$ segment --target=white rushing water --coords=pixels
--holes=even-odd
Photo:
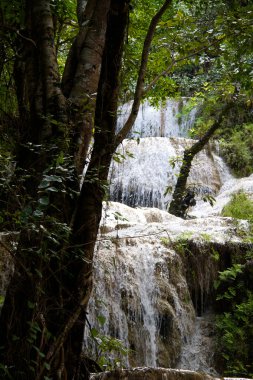
[[[240,231],[247,230],[247,225],[243,222],[236,228],[231,218],[212,217],[183,220],[158,209],[153,208],[138,208],[134,209],[119,203],[111,203],[105,207],[94,263],[94,289],[88,311],[88,318],[92,326],[97,328],[104,336],[111,336],[122,340],[124,346],[132,350],[131,354],[121,360],[127,366],[149,366],[174,367],[205,371],[214,374],[212,367],[213,345],[212,337],[213,329],[213,322],[210,316],[204,314],[200,317],[196,317],[193,303],[190,297],[189,285],[186,280],[187,267],[183,264],[182,257],[173,248],[173,244],[181,237],[187,236],[195,242],[213,241],[222,245],[234,242],[240,243]],[[103,316],[105,321],[104,325],[100,325],[98,316]],[[92,346],[91,341],[86,336],[86,345]],[[111,353],[112,360],[117,357],[118,353]],[[209,267],[205,276],[209,282]],[[94,344],[92,350],[96,351]]]
[[[110,178],[111,185],[110,190],[112,200],[121,202],[133,207],[141,206],[156,207],[163,209],[167,209],[167,204],[171,201],[172,191],[176,183],[180,168],[184,149],[192,145],[194,140],[182,138],[172,138],[150,137],[148,138],[142,138],[138,141],[134,140],[125,140],[119,149],[116,157],[124,157],[121,163],[113,162],[111,167]],[[221,159],[215,152],[210,144],[194,158],[188,182],[188,186],[193,186],[201,193],[206,192],[215,195],[226,180],[232,178],[227,167]],[[164,196],[167,186],[171,186],[171,192]]]
[[[189,137],[189,130],[192,126],[196,115],[196,109],[192,109],[190,113],[182,115],[183,107],[187,105],[187,99],[185,98],[180,101],[176,101],[171,99],[167,100],[164,105],[157,108],[153,106],[147,101],[141,104],[138,115],[131,132],[128,137],[134,138],[149,137]],[[132,102],[130,102],[123,105],[118,112],[118,129],[122,128],[131,110]]]
[[[217,371],[213,367],[214,362],[215,342],[214,333],[215,335],[215,315],[209,311],[200,317],[196,317],[193,333],[188,339],[182,350],[180,360],[178,364],[177,363],[177,368],[198,371],[205,372],[210,374],[214,376],[218,376]]]
[[[243,190],[252,197],[253,191],[253,175],[239,180],[233,178],[217,151],[215,144],[209,144],[194,160],[188,182],[188,186],[193,186],[203,193],[208,193],[216,196],[216,204],[212,207],[197,197],[197,205],[190,210],[190,215],[195,219],[183,220],[164,211],[171,199],[171,194],[163,195],[169,185],[172,191],[176,182],[184,149],[194,143],[186,138],[194,120],[196,110],[192,111],[186,119],[178,117],[183,105],[170,100],[158,111],[147,102],[142,105],[130,139],[124,141],[115,157],[123,162],[113,162],[110,170],[111,198],[124,204],[111,202],[105,206],[94,261],[94,287],[88,310],[89,323],[102,334],[95,345],[86,330],[85,345],[92,351],[95,358],[103,342],[103,336],[111,336],[121,340],[126,348],[131,349],[131,353],[121,359],[126,366],[156,366],[185,368],[215,374],[212,367],[213,345],[213,315],[206,314],[196,317],[194,308],[186,278],[186,271],[182,258],[173,248],[173,244],[182,236],[190,238],[195,242],[203,242],[206,238],[221,245],[241,241],[237,231],[249,228],[247,223],[242,221],[240,225],[235,226],[232,219],[219,217],[221,210],[235,192]],[[129,112],[131,103],[122,107],[118,128],[122,126]],[[116,360],[119,353],[111,352],[111,361]],[[201,285],[201,293],[205,292],[204,281]],[[146,205],[150,208],[139,208]]]
[[[118,248],[118,254],[120,254],[120,260],[115,254],[111,255],[110,243],[108,241],[108,253],[110,257],[106,257],[106,264],[104,263],[105,257],[105,252],[103,259],[103,264],[95,267],[95,276],[101,280],[99,286],[94,289],[95,294],[93,300],[90,305],[90,309],[96,309],[96,315],[102,315],[105,319],[105,323],[103,327],[103,334],[113,336],[123,341],[125,346],[129,348],[129,336],[131,328],[128,324],[130,319],[133,323],[139,323],[140,335],[136,336],[136,340],[141,337],[142,342],[138,345],[142,351],[141,355],[145,360],[145,365],[154,367],[158,364],[156,362],[157,350],[156,339],[158,319],[158,313],[155,307],[157,296],[157,289],[153,287],[155,282],[154,275],[157,258],[153,255],[149,244],[143,244],[138,250],[134,250],[128,247],[122,247]],[[97,326],[98,322],[94,314],[89,311],[89,318],[90,322],[93,326]],[[101,297],[101,303],[94,301]],[[123,360],[128,363],[127,357]],[[104,245],[102,251],[104,252],[105,248]],[[128,300],[132,300],[130,305]],[[108,305],[105,300],[109,301]],[[134,334],[138,333],[135,330]]]

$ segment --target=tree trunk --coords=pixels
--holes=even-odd
[[[73,135],[73,153],[75,156],[75,164],[79,175],[82,174],[92,134],[98,82],[105,39],[105,35],[107,23],[107,16],[111,0],[89,0],[84,8],[83,1],[79,1],[79,16],[80,30],[70,51],[63,75],[63,80],[62,84],[63,92],[68,99],[72,122],[74,126]]]
[[[21,210],[25,222],[20,234],[19,244],[15,256],[15,271],[7,291],[0,319],[1,328],[0,335],[0,365],[1,378],[23,379],[27,380],[42,379],[47,375],[54,379],[66,379],[66,371],[76,375],[76,361],[71,362],[72,357],[68,356],[69,352],[77,352],[81,345],[82,333],[76,341],[69,339],[64,352],[64,344],[68,338],[71,329],[79,317],[85,302],[79,298],[79,288],[75,278],[79,273],[79,268],[75,263],[82,258],[79,251],[77,261],[74,250],[69,249],[69,240],[76,200],[75,194],[79,187],[78,179],[68,160],[68,141],[69,130],[77,119],[68,113],[66,100],[59,86],[59,77],[54,42],[54,28],[49,0],[26,0],[26,37],[23,43],[22,65],[26,65],[24,79],[27,96],[27,108],[29,117],[26,128],[22,130],[21,142],[17,156],[17,175],[22,180],[23,192],[22,201],[24,206]],[[92,93],[97,91],[105,37],[110,0],[89,0],[87,6],[96,5],[92,21],[94,26],[88,30],[86,40],[80,50],[80,55],[78,76],[91,77],[82,82],[82,86],[73,87],[72,92],[77,98],[79,93]],[[94,58],[96,69],[85,66],[85,56],[88,60]],[[81,117],[85,121],[87,110],[82,110]],[[17,85],[17,96],[24,87],[21,82],[22,88]],[[49,185],[43,185],[46,177]],[[74,140],[78,138],[76,132]]]
[[[128,8],[124,0],[112,0],[108,21],[108,27],[104,52],[96,106],[94,144],[90,163],[88,167],[77,206],[73,227],[73,238],[72,245],[82,247],[81,254],[71,270],[78,274],[74,286],[77,291],[77,298],[81,304],[84,299],[83,308],[79,320],[85,321],[85,312],[92,286],[92,266],[94,249],[101,216],[102,207],[102,203],[108,190],[107,178],[112,155],[115,147],[114,144],[117,115],[117,106],[119,86],[119,74],[121,66],[123,49],[128,17]],[[84,324],[77,321],[73,327],[70,334],[71,339],[79,343],[74,348],[73,357],[78,358],[80,355],[83,339]],[[70,370],[67,375],[72,375]]]
[[[23,185],[24,206],[22,210],[24,222],[17,251],[15,255],[15,272],[7,292],[0,319],[1,328],[0,343],[1,378],[8,378],[8,373],[14,380],[44,380],[45,376],[58,380],[68,379],[81,380],[80,362],[87,305],[92,285],[92,264],[94,248],[101,217],[102,203],[107,190],[107,179],[111,158],[117,146],[131,127],[138,111],[150,44],[158,21],[171,2],[167,0],[151,22],[144,49],[137,87],[135,104],[131,119],[120,135],[115,135],[120,71],[124,41],[128,19],[129,2],[124,0],[78,0],[78,16],[80,31],[70,53],[64,74],[62,88],[59,87],[59,77],[53,40],[54,32],[49,0],[26,0],[26,37],[24,43],[25,84],[28,102],[29,120],[18,155],[18,168],[22,168],[21,177],[25,174]],[[94,147],[80,195],[76,196],[79,183],[76,175],[82,172],[91,129],[95,124]],[[93,119],[94,102],[93,96],[97,91],[95,123]],[[70,161],[74,154],[75,165]],[[106,31],[106,45],[104,49]],[[98,87],[100,69],[101,73]]]
[[[184,218],[185,216],[185,210],[183,204],[183,200],[186,194],[186,187],[187,181],[190,171],[193,159],[204,147],[213,135],[217,129],[221,126],[222,120],[224,116],[229,109],[231,105],[227,105],[212,125],[203,136],[202,138],[195,143],[190,148],[185,150],[184,153],[182,163],[176,185],[173,193],[172,200],[169,207],[169,213],[170,213],[176,216]]]

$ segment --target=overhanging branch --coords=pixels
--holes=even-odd
[[[116,137],[115,142],[115,150],[119,144],[124,140],[132,127],[137,117],[139,109],[142,96],[143,96],[144,82],[147,66],[150,47],[155,33],[156,28],[161,18],[172,2],[172,0],[166,0],[162,6],[151,20],[144,43],[142,52],[141,63],[139,70],[137,82],[135,90],[134,99],[131,111],[129,116],[125,124],[121,130]]]

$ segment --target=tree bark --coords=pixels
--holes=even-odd
[[[26,225],[21,230],[18,248],[15,254],[16,262],[15,271],[7,291],[0,319],[1,326],[0,337],[0,361],[4,365],[0,368],[1,378],[29,379],[43,379],[47,374],[54,379],[64,379],[67,371],[77,377],[77,361],[71,362],[71,354],[81,347],[82,333],[76,342],[70,338],[70,332],[87,302],[85,298],[80,299],[75,276],[79,273],[79,268],[76,264],[74,253],[69,247],[69,237],[73,212],[76,200],[63,192],[48,194],[49,204],[44,207],[42,216],[34,218],[34,212],[38,212],[38,206],[42,196],[37,191],[43,193],[44,187],[37,189],[47,170],[47,175],[59,176],[56,171],[57,163],[61,156],[68,157],[68,138],[69,130],[75,120],[68,112],[66,100],[59,85],[60,79],[58,71],[54,41],[54,27],[49,0],[26,0],[26,28],[22,59],[25,66],[25,84],[27,92],[27,106],[29,117],[17,156],[17,168],[21,174],[27,178],[22,182],[24,210],[30,209]],[[107,23],[107,16],[110,0],[90,1],[89,4],[96,3],[96,14],[94,11],[92,35],[87,33],[89,45],[81,50],[78,72],[79,77],[91,75],[91,79],[82,80],[82,87],[78,84],[72,92],[77,97],[86,92],[91,94],[97,90]],[[71,196],[78,190],[79,184],[76,176],[68,174],[65,184],[62,173],[60,179],[65,187],[71,191]],[[92,73],[85,66],[85,48],[87,57],[95,57],[96,69]],[[78,260],[81,260],[81,255],[78,251]],[[70,272],[74,267],[77,272]],[[95,55],[89,52],[94,49]],[[84,118],[85,111],[81,110]]]
[[[81,255],[74,264],[71,271],[78,273],[73,288],[77,289],[77,293],[76,297],[79,301],[84,300],[83,309],[78,319],[85,321],[85,313],[92,285],[92,266],[94,249],[101,216],[102,207],[102,203],[105,197],[108,185],[107,180],[111,159],[114,149],[114,144],[117,115],[117,106],[119,87],[119,74],[121,66],[123,50],[128,18],[128,7],[124,0],[112,0],[111,7],[108,18],[108,27],[104,52],[96,106],[94,144],[90,163],[88,167],[77,206],[73,227],[73,236],[72,245],[82,247]],[[77,321],[73,327],[70,335],[71,339],[79,343],[72,354],[72,358],[79,358],[82,346],[82,341],[84,324]],[[72,376],[71,370],[67,375]]]
[[[24,182],[24,210],[31,206],[32,212],[27,216],[27,222],[21,232],[19,244],[16,254],[17,262],[14,275],[8,289],[0,318],[0,360],[3,365],[0,370],[5,368],[15,380],[42,380],[46,375],[54,380],[80,379],[80,359],[87,305],[92,285],[92,264],[94,248],[101,217],[102,203],[107,190],[107,178],[112,156],[119,143],[133,124],[138,111],[150,44],[158,21],[171,2],[167,0],[152,21],[146,40],[136,93],[134,116],[119,137],[115,136],[119,85],[119,74],[128,19],[129,2],[124,0],[98,0],[78,1],[78,16],[80,31],[71,50],[64,74],[62,88],[59,87],[59,77],[53,40],[54,32],[49,0],[26,0],[26,36],[24,52],[25,80],[28,101],[29,119],[27,134],[23,138],[17,165],[29,175]],[[38,205],[45,190],[42,179],[51,175],[58,176],[58,163],[73,153],[75,157],[75,167],[79,175],[82,171],[92,125],[95,125],[94,144],[91,159],[79,197],[70,198],[79,185],[75,173],[62,181],[67,189],[71,183],[70,194],[60,193],[50,195],[41,215],[34,221],[34,211],[38,212]],[[95,119],[93,123],[94,93],[97,93]],[[26,146],[30,141],[35,151]],[[72,170],[68,164],[67,173]],[[1,378],[9,378],[6,373]],[[71,149],[67,150],[69,140]]]
[[[84,11],[84,2],[80,0],[78,10],[80,29],[79,33],[70,51],[63,77],[62,87],[64,93],[68,100],[72,122],[74,126],[73,133],[73,152],[77,169],[79,176],[83,172],[85,161],[91,140],[92,134],[98,82],[105,39],[105,35],[107,23],[107,16],[109,9],[111,0],[104,0],[102,3],[101,0],[88,0]]]
[[[169,213],[179,217],[184,217],[184,210],[182,206],[183,200],[186,193],[186,189],[187,181],[190,171],[194,157],[201,151],[213,135],[217,129],[221,126],[222,120],[224,116],[228,111],[231,105],[226,105],[212,125],[202,137],[188,149],[187,148],[184,152],[182,163],[176,185],[173,193],[172,200],[169,206]]]

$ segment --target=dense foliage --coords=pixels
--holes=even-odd
[[[222,211],[222,215],[224,216],[231,217],[238,219],[243,219],[247,220],[251,223],[253,223],[253,201],[243,192],[239,192],[234,194],[233,193],[231,200],[227,203],[229,204],[225,205]]]
[[[218,362],[225,375],[232,376],[253,376],[253,351],[251,343],[253,339],[253,327],[252,323],[253,317],[253,290],[252,286],[253,280],[253,252],[250,248],[247,253],[242,257],[239,253],[233,257],[232,266],[219,273],[219,278],[215,285],[218,296],[216,298],[221,312],[218,313],[216,326],[218,335],[217,356],[220,355]],[[246,242],[252,242],[253,238],[253,201],[247,197],[246,193],[240,192],[233,195],[229,203],[223,208],[222,212],[223,216],[232,217],[236,219],[247,219],[250,223],[248,235],[244,237]]]
[[[241,177],[247,176],[252,173],[253,163],[253,157],[252,153],[253,147],[253,124],[247,123],[248,124],[236,125],[229,134],[227,130],[221,137],[220,142],[221,152],[225,160],[236,176]]]
[[[252,286],[253,274],[252,259],[253,261],[253,252],[249,251],[246,257],[246,264],[235,262],[233,266],[220,273],[219,280],[216,285],[218,294],[217,301],[223,303],[223,313],[218,314],[216,323],[218,335],[217,356],[220,355],[218,362],[225,376],[248,377],[253,377],[253,350],[252,346],[253,334],[253,327],[252,323],[253,317],[253,290]]]

